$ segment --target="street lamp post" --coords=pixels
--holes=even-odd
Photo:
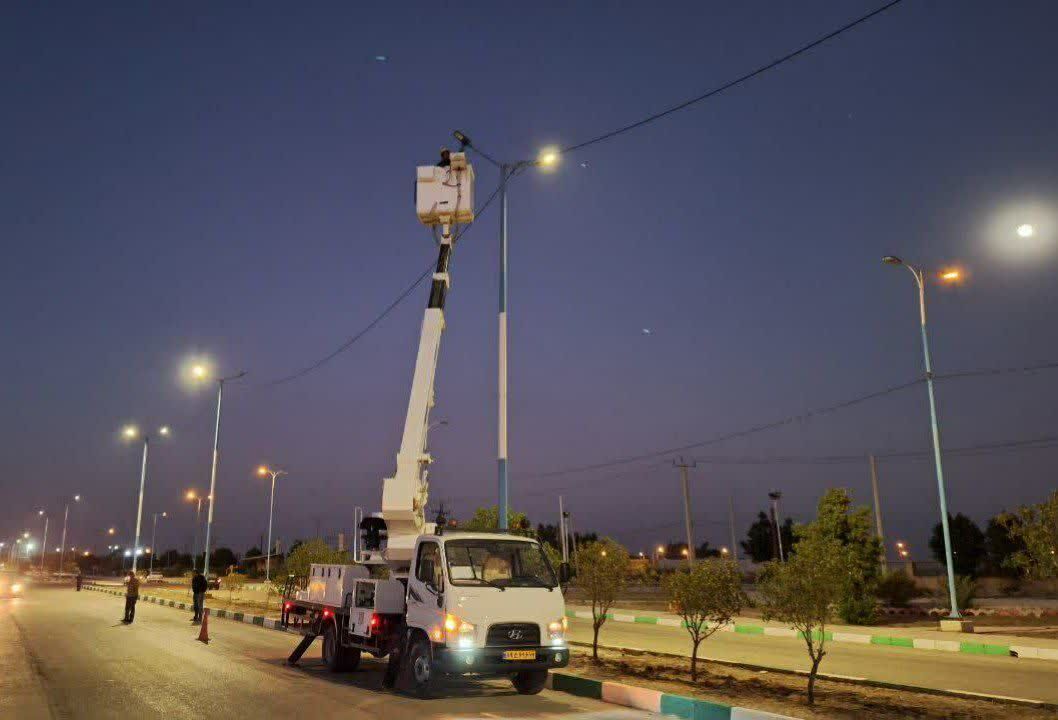
[[[211,469],[210,484],[204,551],[203,573],[208,579],[209,567],[209,556],[211,536],[211,530],[213,518],[216,493],[216,482],[219,454],[219,443],[221,423],[221,412],[224,382],[240,379],[246,375],[246,371],[242,371],[234,375],[217,379],[217,397],[215,429]],[[199,377],[204,377],[207,371],[201,366],[195,366],[194,374]]]
[[[61,577],[64,559],[68,517],[70,504],[68,501],[65,506],[63,527],[60,551],[60,559],[58,571]],[[79,502],[81,497],[79,494],[73,496],[73,502]]]
[[[957,620],[962,619],[957,602],[952,549],[949,526],[944,476],[934,389],[934,377],[928,340],[925,289],[925,271],[905,263],[900,258],[893,256],[885,256],[883,262],[890,265],[906,267],[914,277],[918,290],[920,327],[931,422],[931,431],[943,535],[951,609],[948,619]],[[953,281],[959,279],[959,271],[952,270],[942,274],[945,280]]]
[[[258,469],[258,476],[271,476],[271,488],[269,518],[268,531],[268,546],[266,550],[266,584],[270,583],[270,557],[272,549],[272,534],[274,505],[275,487],[277,477],[288,474],[283,470],[277,470],[271,469],[266,466],[260,466]]]
[[[157,551],[156,540],[157,523],[159,515],[164,518],[167,517],[167,512],[163,511],[164,512],[157,512],[153,513],[153,517],[152,540],[151,545],[149,574],[153,574],[153,561]]]
[[[150,438],[149,434],[143,434],[143,447],[139,488],[135,535],[132,554],[131,569],[134,574],[137,568],[137,560],[139,552],[145,484],[147,472],[148,451]],[[129,425],[124,429],[123,434],[128,439],[133,439],[139,434],[139,430],[134,426]],[[168,436],[170,432],[168,426],[161,426],[158,432],[160,436]]]
[[[199,528],[201,524],[202,497],[198,495],[194,490],[189,490],[185,496],[188,501],[197,502],[196,516],[192,550],[192,573],[196,566]]]
[[[43,509],[41,509],[38,514],[44,518],[44,523],[43,538],[41,548],[41,572],[43,575],[46,555],[47,538],[49,518]]]
[[[529,167],[552,167],[558,163],[558,151],[544,151],[536,160],[523,160],[511,163],[498,162],[475,146],[465,134],[454,130],[453,135],[464,148],[470,148],[498,168],[500,173],[499,199],[500,203],[499,296],[498,325],[498,432],[497,436],[498,452],[498,529],[505,532],[508,528],[508,500],[509,496],[507,424],[508,416],[507,330],[508,211],[507,187],[510,180],[520,171]]]

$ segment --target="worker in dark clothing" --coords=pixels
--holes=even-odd
[[[83,576],[81,571],[79,568],[75,576],[76,590],[81,592],[83,580]]]
[[[208,588],[207,580],[201,571],[196,570],[193,576],[191,584],[193,599],[193,608],[194,614],[191,622],[196,624],[202,621],[205,596]]]
[[[129,571],[126,583],[126,592],[125,615],[123,622],[130,625],[134,620],[135,612],[135,607],[138,600],[140,582],[133,571]]]

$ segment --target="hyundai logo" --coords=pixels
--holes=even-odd
[[[513,629],[507,632],[507,637],[512,640],[519,640],[523,639],[523,634],[522,630],[518,629]]]

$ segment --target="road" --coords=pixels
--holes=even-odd
[[[122,625],[123,600],[105,594],[62,588],[36,587],[22,599],[0,599],[0,718],[31,720],[60,718],[113,719],[144,718],[190,719],[256,717],[320,717],[409,720],[503,717],[538,718],[579,718],[587,720],[630,720],[651,715],[547,690],[537,696],[518,696],[506,681],[454,683],[439,699],[425,701],[381,691],[381,662],[369,659],[356,673],[330,674],[319,659],[318,644],[309,650],[299,668],[286,667],[283,661],[297,642],[294,636],[219,619],[210,623],[212,642],[207,646],[196,641],[197,629],[190,625],[187,613],[140,602],[134,625]]]
[[[957,690],[1058,703],[1058,663],[1052,661],[976,655],[885,646],[831,643],[820,669],[822,673],[924,687],[937,690]],[[699,656],[781,669],[807,671],[810,667],[805,646],[802,640],[730,633],[714,633],[700,648]],[[681,628],[610,621],[602,627],[599,644],[690,655],[689,635]],[[570,619],[570,640],[591,643],[591,620]]]

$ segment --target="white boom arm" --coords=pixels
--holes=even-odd
[[[472,202],[473,170],[462,153],[451,153],[450,166],[418,168],[417,205],[419,217],[426,225],[440,225],[442,230],[437,265],[434,273],[428,307],[425,312],[401,443],[394,476],[383,479],[382,517],[385,522],[387,537],[385,551],[365,552],[362,559],[366,563],[384,562],[397,570],[408,568],[417,537],[434,529],[425,521],[425,509],[428,497],[428,469],[432,459],[427,450],[430,411],[434,404],[435,377],[441,338],[445,326],[444,305],[450,282],[448,268],[453,246],[452,223],[467,223],[473,220],[473,209],[462,204]]]

